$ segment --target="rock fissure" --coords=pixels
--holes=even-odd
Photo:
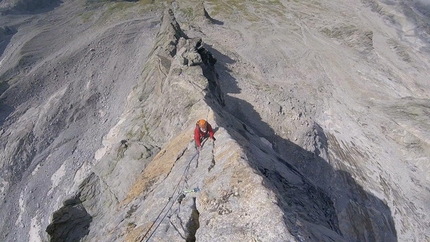
[[[193,202],[191,208],[191,214],[188,216],[190,216],[186,224],[186,228],[188,232],[186,239],[187,242],[195,242],[196,240],[196,233],[200,226],[200,223],[199,218],[200,214],[196,207],[196,198],[193,197]]]
[[[218,75],[215,69],[215,64],[217,61],[210,51],[209,51],[204,47],[202,39],[198,39],[198,40],[195,44],[195,51],[200,55],[202,62],[201,67],[203,72],[203,76],[207,79],[209,86],[208,84],[209,90],[210,92],[221,105],[224,105],[224,101],[218,80]]]
[[[207,170],[208,170],[209,173],[214,167],[216,163],[215,160],[215,156],[214,152],[215,148],[215,142],[213,142],[213,147],[211,153],[211,162]]]
[[[178,161],[184,154],[188,149],[186,146],[182,151],[179,152],[176,158],[176,161]]]
[[[115,192],[111,190],[111,189],[108,183],[104,180],[102,179],[104,178],[99,177],[99,179],[104,185],[107,189],[106,190],[110,193],[108,194],[112,195],[116,202],[119,203],[120,201],[117,196]]]
[[[179,224],[181,227],[182,231],[179,230],[179,229],[171,219],[169,217],[170,224],[176,231],[182,239],[186,240],[186,236],[185,236],[183,231],[185,231],[185,229],[183,225],[183,221],[181,219],[178,215],[179,214],[176,214],[176,218],[179,220]]]

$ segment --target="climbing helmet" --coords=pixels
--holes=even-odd
[[[203,119],[202,119],[198,121],[197,124],[199,128],[203,131],[206,131],[207,129],[207,122]]]

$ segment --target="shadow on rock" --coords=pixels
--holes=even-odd
[[[7,118],[14,110],[14,108],[8,105],[4,104],[2,99],[0,99],[0,127],[3,126],[4,123]],[[0,96],[1,98],[1,94],[10,86],[6,83],[4,83],[0,82]]]
[[[61,0],[18,0],[11,8],[7,9],[3,9],[3,13],[6,14],[18,14],[29,13],[36,14],[43,13],[51,11],[57,7],[58,7],[64,2]],[[0,11],[2,10],[1,8]]]
[[[278,136],[272,128],[262,120],[260,115],[251,104],[245,101],[228,95],[230,93],[239,93],[240,89],[234,77],[229,74],[230,69],[225,65],[235,61],[213,49],[208,47],[218,61],[216,66],[218,73],[210,73],[208,80],[211,85],[220,85],[220,87],[212,88],[206,97],[206,102],[214,110],[217,123],[222,126],[236,140],[241,140],[246,142],[238,142],[246,153],[249,163],[264,179],[265,186],[277,193],[277,203],[284,213],[284,222],[291,234],[299,241],[397,241],[397,237],[393,219],[389,207],[382,201],[366,191],[358,184],[347,171],[334,170],[328,161],[319,156],[321,151],[310,152],[295,144]],[[321,141],[321,147],[327,151],[328,141],[322,129],[318,124],[314,124],[315,133]],[[261,138],[268,140],[274,146],[262,145]],[[238,120],[241,125],[231,125],[232,118]],[[311,165],[298,168],[292,164],[299,164],[304,163]],[[224,103],[215,102],[219,96],[224,96]],[[219,80],[211,80],[215,75]],[[316,183],[323,179],[325,183]],[[296,182],[299,176],[301,182]]]
[[[0,27],[0,56],[2,56],[13,35],[17,33],[17,30],[13,28],[6,26],[4,27]],[[2,93],[1,86],[0,88],[0,93]]]
[[[46,231],[49,234],[51,242],[66,242],[79,241],[87,235],[89,234],[89,228],[92,221],[92,217],[88,213],[84,207],[79,199],[69,199],[62,204],[65,205],[55,212],[54,211],[52,222],[47,228]]]
[[[2,104],[2,101],[0,101],[0,127],[3,126],[4,123],[7,118],[14,110],[15,109],[7,105]]]
[[[204,16],[213,24],[220,25],[224,25],[224,22],[217,20],[211,17],[205,8],[203,9],[204,11]]]
[[[426,47],[422,47],[420,51],[424,51],[430,54],[430,44],[429,40],[430,32],[430,5],[428,1],[406,1],[401,4],[401,8],[406,17],[415,25],[414,34],[420,38],[423,42],[421,43],[426,43]],[[400,37],[403,38],[401,33],[398,32]],[[418,11],[421,14],[417,14]]]

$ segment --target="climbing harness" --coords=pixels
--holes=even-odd
[[[165,213],[152,232],[151,232],[146,240],[146,242],[148,242],[160,225],[161,223],[165,218],[171,209],[174,203],[183,193],[180,193],[182,194],[176,196],[175,199],[172,199],[182,181],[185,177],[188,172],[191,162],[197,155],[197,161],[199,157],[199,152],[196,151],[196,152],[191,158],[188,162],[187,166],[185,168],[180,180],[179,181],[177,185],[176,185],[172,194],[172,196],[170,196],[168,201],[164,206],[152,224],[144,235],[140,241],[141,242],[142,242],[151,230],[152,228],[156,223],[159,218],[166,208],[167,207],[169,206],[168,210]]]

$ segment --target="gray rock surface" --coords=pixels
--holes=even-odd
[[[399,1],[223,1],[162,1],[114,2],[73,0],[67,2],[45,1],[3,1],[0,5],[0,215],[0,241],[430,241],[429,230],[430,107],[428,6],[427,2]],[[214,128],[216,141],[206,140],[200,153],[195,148],[192,135],[196,120],[206,118]]]

